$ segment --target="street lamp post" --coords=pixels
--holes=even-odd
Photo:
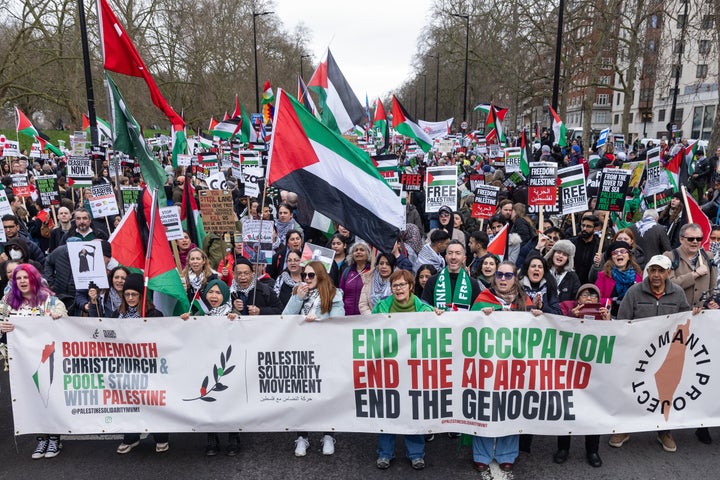
[[[300,75],[303,79],[304,81],[303,66],[303,59],[306,58],[310,58],[313,56],[308,54],[309,55],[301,55],[300,60]]]
[[[560,66],[562,47],[563,24],[564,10],[564,0],[560,0],[558,10],[558,19],[556,39],[555,61],[553,82],[552,99],[552,106],[555,111],[558,112],[559,94]]]
[[[463,109],[463,114],[462,121],[466,121],[467,107],[468,76],[469,48],[469,14],[452,14],[452,16],[465,19],[466,27],[465,57],[464,74],[464,86]]]
[[[253,45],[254,51],[255,83],[256,108],[255,113],[260,112],[259,84],[258,71],[257,48],[256,21],[256,17],[272,14],[275,12],[269,11],[259,12],[259,13],[252,11],[253,19]]]

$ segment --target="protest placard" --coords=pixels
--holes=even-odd
[[[32,189],[30,188],[29,181],[27,173],[22,174],[11,174],[12,188],[13,194],[17,197],[30,197],[32,194]]]
[[[528,205],[537,206],[552,206],[556,204],[557,190],[557,164],[553,162],[529,162],[528,192]]]
[[[108,279],[102,249],[101,240],[93,240],[91,241],[67,242],[67,254],[69,258],[75,287],[77,289],[88,289],[89,283],[93,282],[100,288],[108,288]]]
[[[421,174],[412,174],[402,173],[400,176],[401,182],[405,191],[420,191],[422,187],[423,183],[423,179]]]
[[[631,171],[614,168],[604,168],[602,172],[602,176],[597,204],[596,208],[601,211],[618,212],[622,212],[632,172]]]
[[[111,184],[100,184],[91,186],[91,192],[90,205],[93,218],[100,218],[119,214],[117,202],[113,188]]]
[[[43,208],[48,208],[54,205],[60,205],[60,199],[57,184],[57,175],[41,175],[35,177],[35,183]]]
[[[91,186],[93,178],[92,161],[89,156],[70,156],[67,161],[68,184],[73,188],[79,188]]]
[[[511,147],[504,149],[505,159],[505,169],[506,173],[508,173],[516,171],[520,171],[521,149],[520,147]]]
[[[221,234],[235,229],[235,214],[233,206],[232,193],[228,190],[202,190],[198,192],[204,228],[206,232]]]
[[[165,227],[168,241],[179,240],[184,237],[180,216],[180,210],[178,206],[159,207],[160,220],[163,226]]]
[[[126,210],[133,205],[137,204],[140,193],[143,190],[139,187],[127,186],[121,186],[120,188],[122,203],[123,201],[123,209]]]
[[[500,188],[495,186],[487,185],[479,185],[474,189],[475,196],[471,214],[472,218],[488,219],[494,215],[497,208],[497,199]]]
[[[426,189],[426,213],[438,212],[441,206],[446,205],[455,210],[457,202],[457,169],[453,166],[447,167],[443,165],[438,167],[428,167],[426,171],[426,177],[425,181]]]
[[[243,245],[243,256],[253,263],[262,263],[269,264],[272,260],[274,253],[272,246],[273,222],[250,219],[245,218],[242,223],[242,232],[240,240]]]
[[[576,165],[557,170],[560,181],[562,215],[565,215],[577,212],[582,212],[588,209],[588,199],[583,165]]]

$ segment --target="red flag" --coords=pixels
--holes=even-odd
[[[703,233],[703,239],[701,247],[709,252],[710,242],[711,224],[709,219],[701,209],[693,197],[687,194],[687,190],[683,187],[683,193],[685,197],[686,204],[689,216],[688,220],[700,226]]]
[[[100,24],[101,42],[103,49],[104,69],[130,76],[139,77],[144,79],[148,87],[152,101],[167,117],[171,124],[185,126],[185,122],[172,108],[164,98],[134,45],[121,25],[106,0],[99,0],[100,8],[98,12],[101,18]]]
[[[210,123],[208,129],[211,133],[217,125],[220,122],[217,122],[211,115]]]
[[[486,128],[489,129],[486,133],[485,138],[488,145],[495,143],[499,143],[497,131],[497,118],[494,105],[491,103],[489,112],[486,118]]]
[[[508,230],[509,224],[506,224],[493,238],[489,243],[487,248],[487,252],[491,253],[498,256],[502,259],[505,257],[508,238]]]
[[[242,113],[239,101],[238,95],[236,93],[235,102],[235,108],[234,110],[231,118],[240,118],[242,117]]]
[[[140,270],[144,268],[145,256],[145,250],[143,246],[137,220],[135,208],[129,208],[111,236],[109,241],[112,247],[113,254],[113,258],[126,267],[133,268]]]

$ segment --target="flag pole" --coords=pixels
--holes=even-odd
[[[91,146],[98,146],[98,137],[94,95],[91,70],[89,52],[84,2],[83,0],[78,0],[78,8],[80,29],[84,71],[88,109],[88,115],[90,126]],[[101,43],[102,46],[102,38]]]
[[[142,312],[141,316],[144,317],[146,313],[146,308],[149,277],[149,269],[152,252],[155,223],[157,211],[157,187],[154,187],[152,195],[151,216],[149,228],[149,236],[145,260],[144,277],[144,288],[143,295]],[[139,207],[144,208],[144,202],[138,204]]]

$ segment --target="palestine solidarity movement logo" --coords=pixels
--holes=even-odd
[[[54,376],[54,367],[55,341],[44,347],[38,367],[32,377],[39,394],[46,408],[48,405],[50,393],[50,389],[52,385]]]
[[[690,403],[698,399],[709,382],[711,361],[710,354],[701,338],[691,331],[691,322],[689,318],[686,323],[678,325],[674,331],[668,330],[658,335],[657,341],[651,341],[642,353],[636,363],[635,372],[641,375],[632,382],[632,389],[636,401],[645,411],[662,414],[666,422],[669,420],[671,412],[680,412],[689,407]]]

